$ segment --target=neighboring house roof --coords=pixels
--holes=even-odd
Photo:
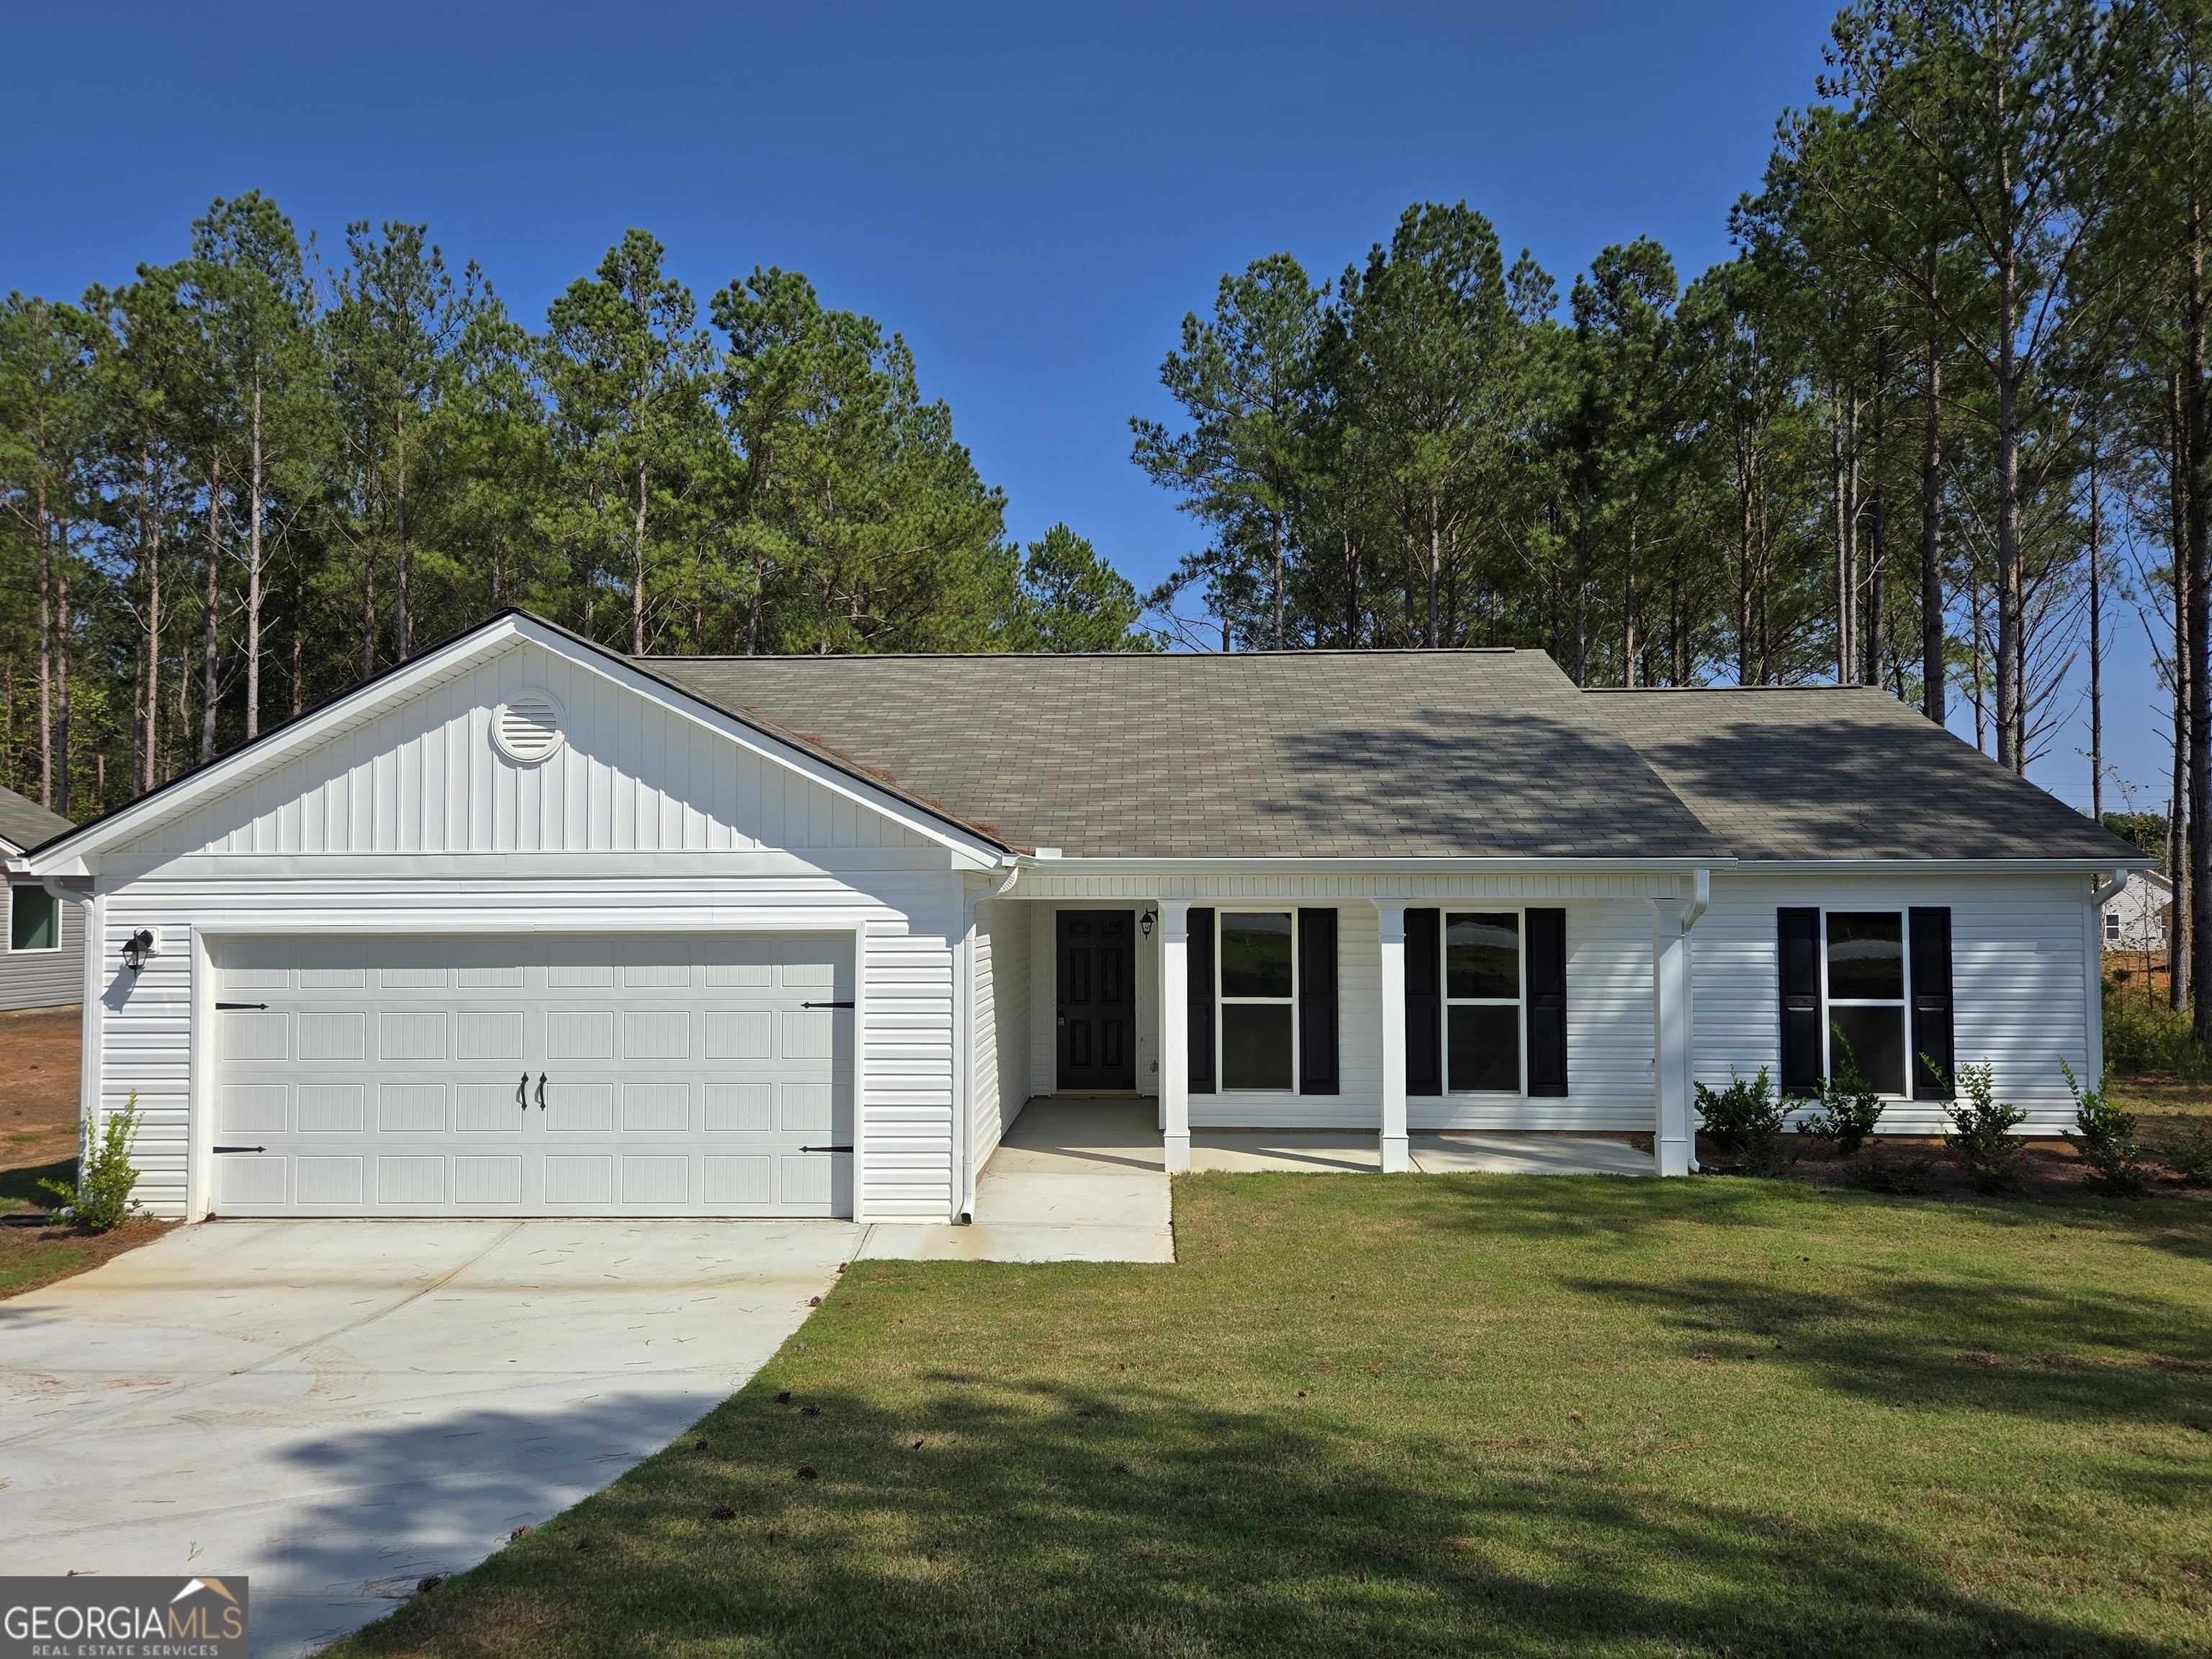
[[[1474,856],[1695,858],[1727,851],[1606,722],[1591,720],[1574,684],[1541,653],[1507,651],[1368,651],[1285,653],[648,658],[640,665],[706,702],[790,730],[895,779],[898,785],[1023,848],[1056,847],[1070,856]]]
[[[21,854],[74,827],[71,821],[51,811],[13,791],[0,787],[0,848],[10,854]]]
[[[2014,775],[1897,699],[1874,687],[1735,688],[1592,693],[1590,708],[1623,733],[1703,823],[1742,860],[2069,859],[2140,864],[2142,851],[2028,781]]]

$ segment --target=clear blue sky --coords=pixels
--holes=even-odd
[[[1130,415],[1168,415],[1155,374],[1186,310],[1206,307],[1219,274],[1281,248],[1331,275],[1383,237],[1408,201],[1468,199],[1565,283],[1601,246],[1649,234],[1666,244],[1686,277],[1727,254],[1726,210],[1759,178],[1778,112],[1810,97],[1832,0],[1674,0],[1670,3],[1008,6],[437,4],[34,7],[16,0],[4,21],[14,76],[0,115],[0,286],[63,295],[183,252],[189,221],[212,197],[259,187],[331,243],[349,219],[426,221],[451,258],[477,258],[519,317],[538,323],[547,300],[632,225],[656,233],[700,299],[758,262],[805,270],[831,305],[864,310],[903,334],[1024,539],[1065,519],[1143,585],[1192,545],[1189,526],[1127,461]],[[2138,629],[2128,623],[2108,730],[2122,769],[2153,787],[2160,766]],[[2069,799],[2087,800],[2073,734],[2037,772]]]

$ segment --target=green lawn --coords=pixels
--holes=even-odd
[[[756,1382],[675,1445],[599,1495],[331,1652],[348,1656],[1243,1655],[2203,1654],[2212,1648],[2212,1207],[2197,1201],[1958,1204],[1753,1182],[1255,1176],[1179,1181],[1175,1267],[862,1263]]]

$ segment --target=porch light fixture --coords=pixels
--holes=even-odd
[[[158,941],[152,929],[141,929],[131,935],[122,947],[122,954],[125,966],[135,974],[142,971],[146,963],[158,953]]]
[[[1140,930],[1146,939],[1149,940],[1153,932],[1157,917],[1157,911],[1149,908],[1140,917],[1139,925]]]

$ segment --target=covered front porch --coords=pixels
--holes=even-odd
[[[1122,1103],[1115,1120],[1142,1128],[1164,1173],[1228,1171],[1682,1174],[1692,1167],[1688,938],[1710,890],[1706,871],[1644,865],[1563,876],[1550,869],[1458,871],[1416,881],[1306,870],[1182,883],[1183,894],[1156,897],[1163,883],[1059,869],[1054,860],[979,901],[975,1060],[981,1109],[970,1181],[981,1176],[1005,1131],[1011,1146],[1079,1102]],[[1460,925],[1502,940],[1502,988],[1462,994]],[[1500,1077],[1462,1069],[1462,1016],[1516,1036]],[[1271,1018],[1284,1054],[1265,1082],[1237,1074],[1233,1042]],[[1261,923],[1277,929],[1279,984],[1264,984],[1249,969],[1251,939]]]

